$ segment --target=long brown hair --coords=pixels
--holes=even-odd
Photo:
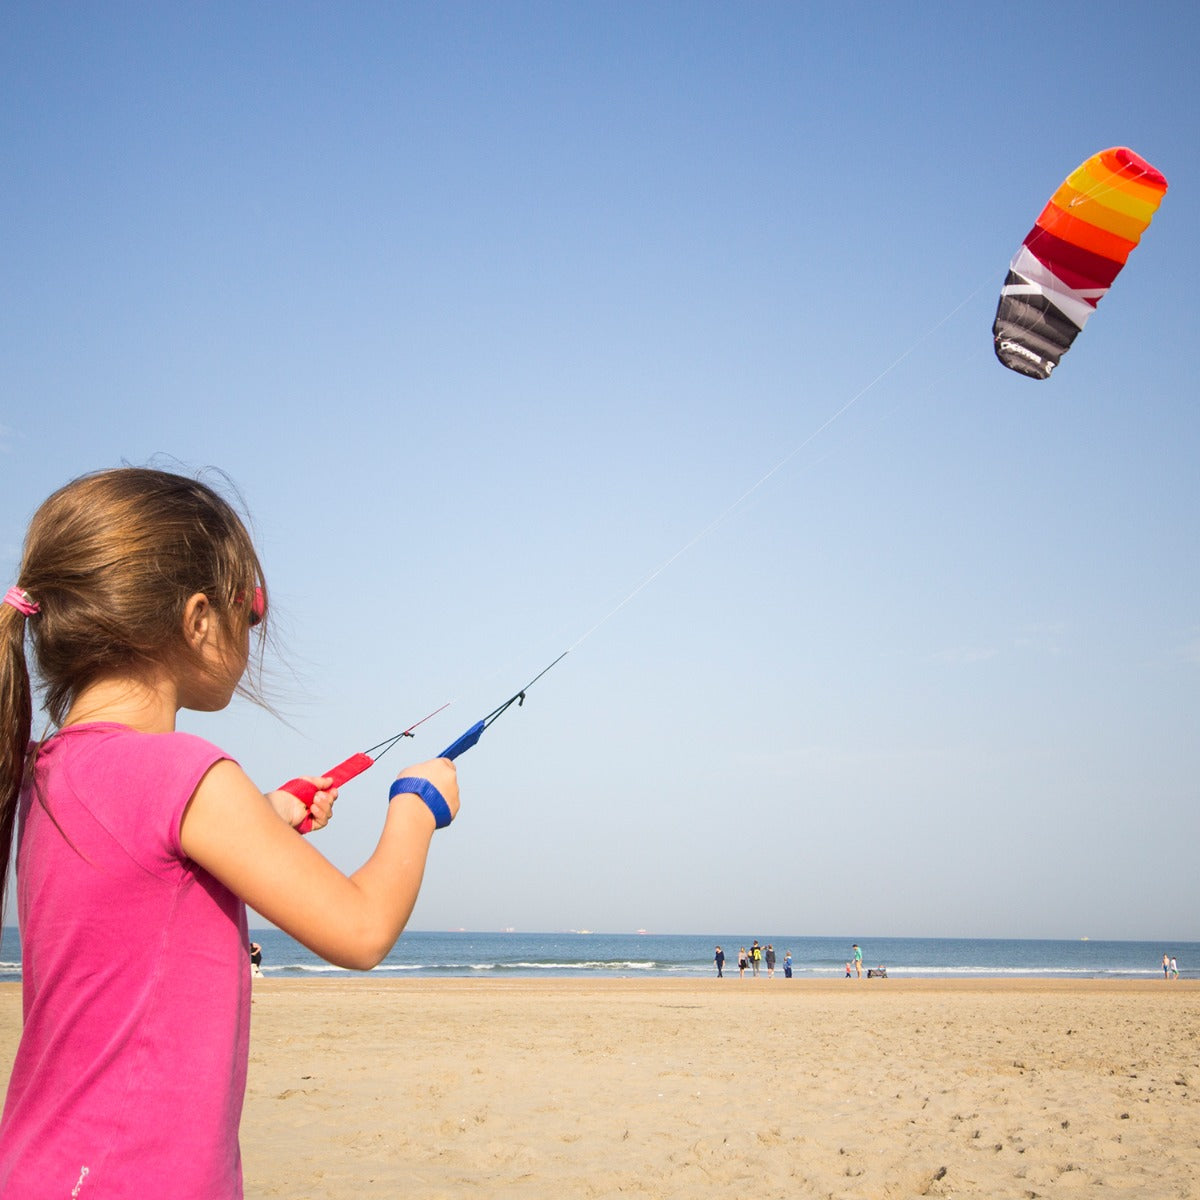
[[[60,725],[76,696],[91,683],[116,674],[136,675],[188,652],[182,634],[183,613],[189,596],[203,592],[224,621],[249,623],[254,587],[263,585],[262,569],[246,527],[231,503],[202,481],[155,469],[124,467],[81,476],[50,496],[36,512],[27,534],[17,583],[39,607],[37,613],[27,617],[8,604],[0,604],[0,903],[8,876],[18,798],[31,734],[33,698],[24,645],[28,635],[42,701],[52,724]]]

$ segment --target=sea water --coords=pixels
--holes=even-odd
[[[775,978],[783,979],[783,955],[792,952],[794,977],[801,979],[843,977],[855,940],[863,948],[863,968],[886,966],[889,978],[1046,977],[1093,979],[1162,979],[1162,954],[1176,956],[1182,978],[1200,978],[1200,943],[1138,941],[833,937],[762,934],[643,934],[406,931],[384,962],[370,973],[348,971],[327,964],[279,930],[251,929],[251,937],[263,947],[263,971],[268,977],[424,978],[651,977],[692,978],[715,976],[714,947],[721,944],[726,956],[725,975],[736,980],[738,951],[757,938],[761,946],[774,945],[778,962]],[[0,946],[0,981],[20,979],[19,942],[15,928],[5,928]]]

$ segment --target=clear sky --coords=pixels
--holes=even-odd
[[[344,792],[323,850],[352,869],[374,845],[391,775],[445,745],[569,646],[576,648],[460,762],[463,814],[436,842],[413,927],[702,931],[771,929],[859,939],[887,935],[1200,939],[1195,862],[1200,835],[1200,417],[1195,388],[1200,9],[1092,3],[1073,4],[5,4],[0,10],[0,455],[0,558],[13,578],[26,521],[45,495],[77,473],[122,462],[219,466],[237,482],[252,516],[274,599],[273,695],[284,721],[245,704],[181,723],[227,747],[264,787],[333,765],[454,699],[451,707]],[[1130,145],[1167,175],[1171,188],[1142,244],[1053,379],[1037,384],[998,366],[989,331],[1008,260],[1055,186],[1084,158],[1111,145]]]

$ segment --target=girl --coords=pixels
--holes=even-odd
[[[246,1079],[250,996],[246,904],[327,960],[349,968],[370,969],[390,951],[415,903],[432,834],[459,809],[454,766],[442,758],[415,766],[394,787],[377,848],[361,869],[346,877],[295,832],[308,810],[287,791],[264,795],[220,748],[174,729],[180,708],[214,712],[227,706],[248,665],[251,627],[264,628],[266,609],[261,567],[244,525],[230,505],[203,483],[156,470],[123,467],[74,480],[41,505],[28,531],[18,582],[0,603],[0,890],[6,881],[16,825],[18,916],[22,935],[24,1025],[0,1126],[0,1196],[233,1199],[242,1195],[238,1129]],[[24,646],[28,637],[53,735],[29,747],[33,707]],[[328,778],[314,778],[313,826],[327,824],[337,795]]]

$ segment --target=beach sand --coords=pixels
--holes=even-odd
[[[257,980],[249,1079],[242,1134],[247,1197],[434,1200],[445,1197],[716,1197],[731,1200],[783,1197],[1200,1197],[1200,983],[1000,980],[738,980],[696,980]],[[10,1062],[20,1022],[19,986],[0,987],[0,1053]]]

